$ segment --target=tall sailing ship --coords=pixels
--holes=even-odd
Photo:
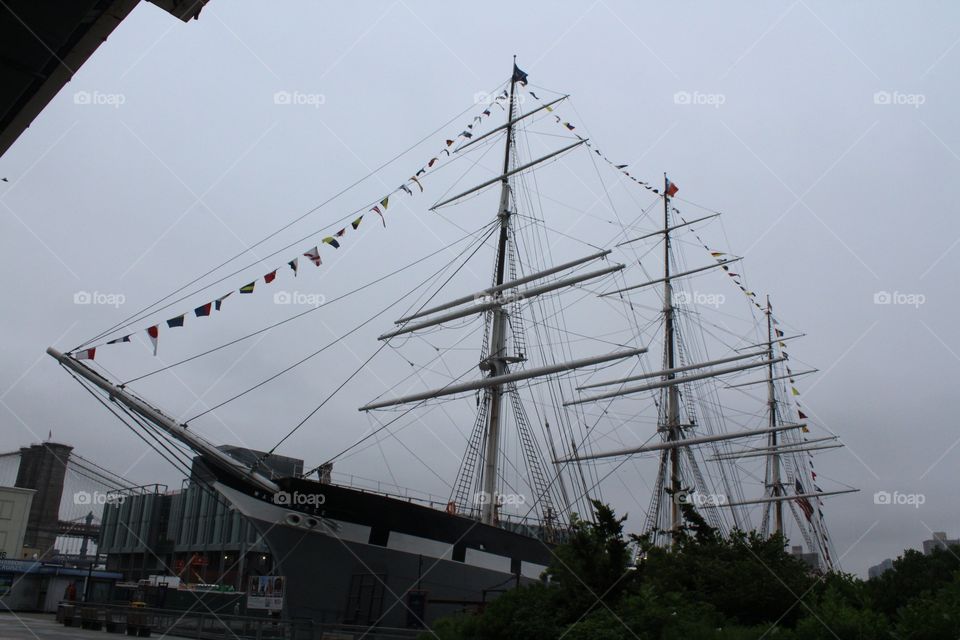
[[[331,381],[331,393],[291,433],[322,411],[330,399],[361,379],[364,393],[378,385],[384,389],[358,409],[371,420],[369,430],[348,448],[298,476],[277,476],[269,467],[269,453],[250,464],[199,434],[190,420],[177,420],[131,388],[140,379],[121,381],[97,366],[98,354],[146,335],[155,349],[162,331],[179,328],[219,312],[226,296],[193,308],[193,313],[156,320],[170,306],[207,292],[198,279],[64,354],[51,347],[47,353],[166,458],[187,447],[202,461],[204,482],[252,521],[276,558],[276,573],[286,580],[284,614],[294,618],[332,619],[388,627],[423,626],[435,618],[480,603],[515,585],[538,580],[576,514],[589,519],[592,501],[620,494],[648,498],[641,530],[659,544],[672,545],[685,527],[682,505],[688,503],[724,534],[734,529],[784,533],[820,571],[836,567],[823,515],[822,499],[851,489],[820,490],[811,459],[819,451],[842,446],[835,435],[808,437],[809,419],[797,402],[797,379],[813,370],[795,370],[786,351],[790,340],[767,298],[761,302],[735,270],[741,259],[715,250],[700,239],[719,213],[689,219],[678,208],[678,187],[666,177],[655,186],[609,158],[562,115],[570,96],[561,94],[542,100],[514,62],[512,77],[478,108],[459,135],[444,139],[440,152],[388,196],[375,198],[350,223],[286,263],[296,276],[300,261],[321,265],[320,248],[338,248],[367,216],[385,225],[392,198],[423,198],[424,184],[459,160],[469,168],[460,177],[482,175],[473,187],[457,189],[458,179],[428,208],[436,216],[465,208],[485,223],[456,243],[437,251],[453,258],[390,305],[357,326],[378,324],[381,328],[373,354],[342,380]],[[416,425],[471,426],[447,497],[432,499],[399,490],[367,489],[337,477],[332,466],[347,454]],[[640,202],[625,223],[618,214],[612,238],[575,238],[544,210],[566,206],[545,187],[559,160],[585,156],[597,170],[611,173]],[[381,353],[397,353],[415,369],[390,385],[368,374]],[[719,322],[709,318],[724,294],[702,294],[690,287],[701,278],[714,276],[743,304],[726,305]],[[203,356],[240,339],[165,366],[156,373]],[[555,145],[534,155],[529,137]],[[582,180],[568,171],[565,189],[577,189]],[[333,300],[294,315],[323,313]],[[277,269],[264,276],[262,288],[277,279]],[[391,327],[383,319],[403,305]],[[726,306],[736,306],[743,313],[734,321]],[[239,288],[240,294],[253,292],[257,280]]]

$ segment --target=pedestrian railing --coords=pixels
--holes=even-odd
[[[389,628],[316,622],[312,620],[218,614],[209,612],[158,609],[138,606],[63,602],[58,606],[57,621],[67,626],[79,627],[136,637],[166,636],[207,640],[361,640],[412,640],[420,634],[418,630]]]

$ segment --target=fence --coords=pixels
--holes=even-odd
[[[88,606],[80,604],[61,603],[56,619],[64,625],[140,637],[148,637],[152,635],[209,640],[361,640],[412,640],[422,633],[417,630],[370,627],[318,622],[306,620],[215,614],[207,612],[167,610],[119,605],[92,604]]]

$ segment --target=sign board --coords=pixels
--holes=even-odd
[[[263,609],[271,611],[281,611],[283,607],[283,598],[286,579],[282,576],[250,576],[248,581],[247,598],[247,609]]]
[[[173,576],[150,574],[146,582],[151,586],[165,586],[169,588],[177,589],[180,587],[181,581],[180,576]]]
[[[33,560],[2,559],[4,560],[0,560],[0,571],[18,573],[25,573],[30,572],[41,566],[40,562]]]

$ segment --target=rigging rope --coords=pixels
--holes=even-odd
[[[317,307],[311,308],[253,332],[227,342],[203,352],[157,369],[124,382],[121,386],[124,386],[215,352],[227,347],[265,332],[311,313],[355,294],[403,272],[433,257],[468,238],[484,230],[485,226],[467,234],[447,245],[413,262],[341,295]]]
[[[307,356],[247,389],[208,409],[194,416],[185,422],[186,424],[223,406],[247,394],[281,376],[311,359],[336,344],[341,340],[358,331],[404,299],[408,293],[404,294],[346,333],[340,336]],[[432,280],[432,274],[428,279],[420,283],[415,289]],[[461,253],[454,260],[460,257]]]
[[[428,140],[475,107],[475,102],[413,144],[372,170],[364,176],[285,225],[267,235],[230,258],[156,301],[140,309],[121,321],[82,343],[70,351],[75,351],[111,333],[142,319],[143,314],[212,274],[293,226],[376,174]],[[201,291],[239,273],[239,271],[206,286],[194,293]],[[324,227],[334,226],[350,218],[348,215]],[[310,234],[279,251],[284,250],[316,234]],[[183,298],[169,304],[165,308],[183,299]]]

